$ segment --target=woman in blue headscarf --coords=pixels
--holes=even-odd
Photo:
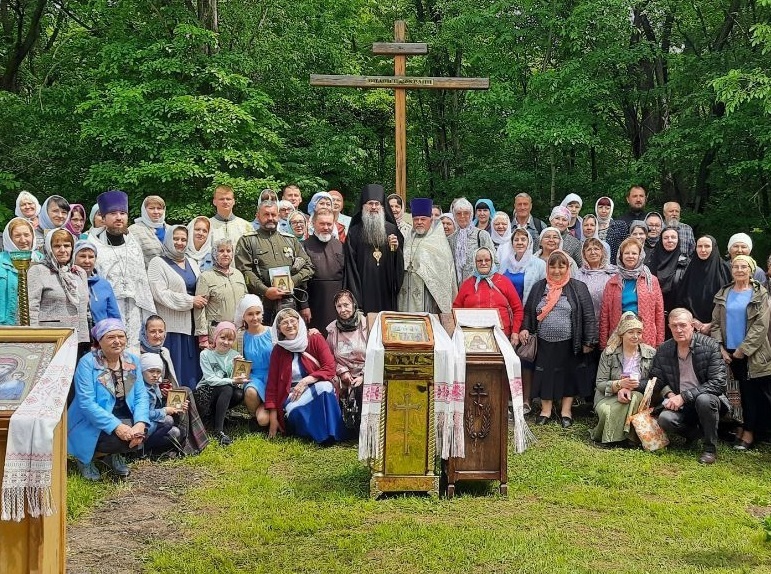
[[[512,283],[502,275],[498,273],[491,250],[485,247],[481,247],[475,251],[474,258],[475,265],[473,274],[461,284],[458,294],[453,303],[453,308],[496,308],[500,316],[502,329],[511,340],[513,345],[518,344],[518,336],[523,316],[523,306]]]
[[[475,206],[475,217],[472,223],[477,228],[487,231],[488,233],[492,233],[492,221],[496,213],[493,203],[490,199],[483,198],[476,201]]]

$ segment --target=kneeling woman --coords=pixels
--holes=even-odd
[[[74,379],[75,392],[73,401],[68,410],[68,453],[75,457],[83,477],[89,480],[99,480],[100,475],[93,463],[95,452],[109,455],[105,460],[117,476],[124,478],[129,475],[129,469],[121,455],[139,448],[143,444],[149,424],[149,400],[139,369],[139,358],[125,351],[127,342],[125,325],[118,319],[104,319],[95,325],[93,332],[99,348],[83,356],[78,363]]]
[[[331,381],[336,371],[335,360],[323,336],[317,333],[309,336],[304,322],[296,311],[286,308],[277,314],[272,329],[276,345],[271,354],[265,403],[270,415],[269,438],[274,437],[279,430],[286,434],[310,438],[320,444],[345,439],[345,431],[339,407]]]
[[[615,331],[601,355],[597,374],[594,407],[599,419],[598,424],[591,432],[592,440],[604,443],[618,443],[628,439],[632,430],[627,417],[636,413],[642,399],[649,372],[656,350],[642,342],[643,323],[631,312],[625,312],[622,317]]]

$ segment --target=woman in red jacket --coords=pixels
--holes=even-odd
[[[345,429],[334,388],[331,383],[336,371],[335,360],[323,336],[317,333],[309,336],[304,322],[294,309],[284,309],[277,314],[272,327],[273,338],[276,343],[271,354],[266,391],[265,406],[270,415],[269,438],[273,438],[280,429],[282,433],[310,438],[321,445],[345,439]]]
[[[633,311],[643,323],[642,342],[652,347],[656,348],[664,342],[665,334],[663,295],[657,279],[644,264],[644,256],[641,245],[638,240],[631,237],[622,242],[618,251],[618,273],[607,282],[602,299],[599,322],[600,347],[604,349],[610,335],[614,330],[624,312]]]
[[[523,307],[517,292],[510,281],[497,272],[497,267],[494,263],[491,251],[484,246],[476,250],[474,258],[475,264],[475,269],[473,274],[461,284],[458,294],[453,303],[453,308],[497,308],[501,321],[502,329],[514,345],[518,345],[518,334],[521,326],[523,315]]]

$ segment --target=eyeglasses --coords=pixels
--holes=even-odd
[[[299,324],[299,320],[298,319],[293,317],[289,317],[284,319],[279,322],[279,326],[284,327],[282,326],[287,326]]]

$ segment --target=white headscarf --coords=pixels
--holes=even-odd
[[[21,210],[20,205],[22,201],[26,200],[30,201],[34,203],[36,207],[35,216],[39,216],[41,206],[37,198],[28,191],[21,191],[17,197],[16,201],[15,214],[18,217],[26,219]]]
[[[494,244],[500,246],[510,242],[512,234],[512,231],[510,219],[508,215],[505,211],[497,211],[495,215],[491,220],[490,229],[490,234]],[[496,231],[494,226],[495,220],[504,217],[507,223],[507,228],[503,235],[500,234]]]
[[[292,353],[301,353],[306,350],[308,343],[308,335],[305,323],[299,313],[293,309],[283,309],[277,313],[271,329],[272,338],[274,343]],[[294,316],[298,321],[298,332],[295,338],[290,340],[282,337],[279,327],[280,322],[288,316]]]
[[[242,328],[244,322],[243,317],[244,313],[251,307],[257,307],[263,310],[263,304],[259,296],[252,294],[245,294],[237,304],[235,310],[233,323],[239,328]]]
[[[165,224],[165,219],[166,209],[164,200],[158,196],[148,196],[143,201],[141,207],[141,216],[135,219],[135,222],[142,223],[148,227],[155,229],[162,228]],[[150,200],[161,203],[164,209],[163,215],[159,222],[154,222],[150,217],[146,209],[146,204]]]
[[[185,253],[186,255],[200,264],[211,254],[211,228],[208,217],[203,216],[197,216],[187,225],[188,235],[188,241]],[[196,249],[194,243],[194,229],[195,225],[198,220],[205,220],[209,226],[209,234],[200,249]]]
[[[35,238],[35,234],[33,226],[27,219],[21,216],[11,219],[5,227],[2,236],[2,242],[3,250],[7,252],[19,251],[19,249],[11,239],[10,232],[11,225],[14,221],[18,220],[29,226],[32,233],[31,242],[32,240],[32,248],[30,251],[34,250]]]
[[[516,274],[524,272],[534,254],[532,249],[533,239],[531,235],[527,230],[523,230],[528,242],[524,252],[520,260],[516,260],[516,254],[513,245],[514,234],[512,234],[511,239],[508,243],[501,245],[498,251],[498,257],[501,265],[500,270],[501,274],[508,272],[512,274]]]

